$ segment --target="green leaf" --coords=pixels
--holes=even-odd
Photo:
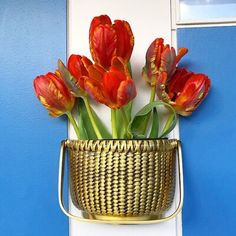
[[[177,117],[176,113],[171,113],[169,116],[167,121],[164,127],[160,136],[160,138],[165,137],[167,135],[173,130],[176,125],[177,121]]]
[[[148,135],[143,134],[143,128],[144,124],[149,117],[154,108],[157,109],[157,113],[153,115],[153,120],[157,118],[158,119],[158,123],[160,123],[157,115],[158,111],[158,107],[165,107],[170,113],[170,115],[167,121],[161,134],[156,137],[160,138],[164,137],[167,135],[172,131],[176,124],[177,120],[177,116],[174,109],[168,104],[163,102],[157,101],[149,103],[145,106],[138,112],[130,123],[128,127],[128,131],[133,138],[146,138]],[[149,135],[153,135],[153,133],[151,128],[151,134]],[[157,127],[157,123],[153,125]],[[154,120],[152,123],[153,124]]]
[[[58,71],[59,71],[62,78],[67,86],[76,97],[83,95],[83,91],[76,85],[77,81],[71,74],[67,68],[61,60],[59,58],[58,63]]]
[[[153,108],[152,124],[152,127],[150,133],[149,138],[158,138],[159,128],[159,126],[158,113],[156,108]]]
[[[86,140],[91,139],[93,140],[97,138],[96,134],[95,133],[91,123],[88,117],[87,111],[83,100],[82,98],[78,98],[78,107],[79,125],[79,129],[81,137],[82,140]]]
[[[152,106],[148,104],[149,105],[144,106],[135,116],[131,122],[129,124],[128,129],[128,133],[132,136],[130,137],[137,138],[144,138],[146,137],[145,133],[146,129],[146,126],[153,108]]]
[[[87,139],[96,140],[97,138],[96,134],[94,130],[91,122],[89,118],[85,104],[83,99],[82,98],[78,98],[78,102],[79,120],[79,128],[81,136],[83,139]],[[111,139],[112,137],[108,130],[107,130],[105,126],[99,118],[93,109],[92,110],[95,121],[99,129],[101,134],[104,139]]]

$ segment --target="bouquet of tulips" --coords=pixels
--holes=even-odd
[[[74,128],[78,139],[118,139],[161,138],[166,137],[176,125],[177,114],[188,116],[199,106],[208,93],[210,86],[210,80],[206,75],[193,73],[177,66],[178,63],[188,50],[185,48],[179,48],[177,55],[175,49],[164,43],[163,38],[158,38],[153,41],[149,47],[146,54],[146,63],[143,68],[142,73],[142,77],[146,80],[150,87],[150,99],[147,103],[136,115],[132,116],[132,104],[137,92],[134,79],[132,75],[130,60],[134,45],[134,38],[131,27],[128,22],[121,20],[115,20],[113,24],[108,15],[102,15],[93,18],[89,31],[89,38],[90,50],[93,61],[85,56],[77,55],[71,55],[66,66],[60,59],[58,62],[58,68],[54,73],[50,72],[46,74],[36,77],[34,81],[34,87],[36,95],[41,102],[48,110],[51,116],[56,117],[66,114]],[[111,108],[111,125],[112,135],[108,130],[94,110],[91,105],[90,98]],[[168,111],[168,115],[161,119],[163,110]]]

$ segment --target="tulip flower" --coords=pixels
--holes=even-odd
[[[178,51],[178,55],[176,55],[176,52],[174,48],[169,46],[168,44],[164,45],[164,40],[161,38],[156,38],[151,44],[148,49],[146,53],[146,63],[143,69],[143,77],[151,86],[155,86],[156,84],[156,79],[160,74],[163,70],[164,71],[168,74],[167,75],[169,79],[174,73],[175,72],[177,63],[179,62],[182,57],[186,54],[188,50],[185,48],[180,48]]]
[[[128,22],[120,20],[115,20],[113,25],[110,18],[106,15],[102,15],[100,16],[94,17],[91,23],[89,33],[89,41],[91,54],[94,62],[107,69],[111,66],[112,58],[115,56],[121,57],[127,64],[129,62],[132,52],[134,44],[134,37],[130,26]]]
[[[49,110],[49,114],[54,117],[56,117],[61,116],[61,115],[71,111],[74,105],[75,100],[74,98],[70,93],[70,92],[65,85],[64,81],[61,78],[59,74],[55,74],[50,72],[45,75],[41,75],[35,78],[34,83],[34,87],[36,95],[43,105]]]
[[[111,66],[107,72],[101,65],[94,64],[88,68],[89,72],[89,77],[84,80],[84,87],[87,92],[92,98],[101,103],[106,105],[111,108],[112,133],[112,138],[118,138],[117,130],[116,125],[116,110],[120,108],[123,112],[122,107],[129,103],[136,95],[136,89],[133,81],[131,78],[128,67],[122,58],[118,57],[114,57],[112,60]],[[125,122],[128,119],[126,118],[124,112],[122,114]]]
[[[53,73],[50,72],[45,75],[41,75],[36,77],[34,80],[34,87],[36,95],[46,109],[48,109],[50,115],[54,117],[58,117],[64,114],[66,114],[70,120],[74,128],[78,138],[80,138],[78,127],[70,111],[74,108],[75,98],[70,92],[63,81],[59,72]]]
[[[173,76],[169,80],[167,72],[162,72],[157,79],[157,95],[159,99],[165,102],[170,104],[175,109],[177,113],[183,116],[187,116],[191,115],[194,110],[200,105],[203,100],[207,95],[209,91],[210,85],[210,79],[206,75],[202,74],[195,74],[192,72],[190,72],[183,68],[177,68]]]
[[[76,79],[78,87],[79,87],[83,90],[85,90],[84,87],[84,80],[87,76],[88,78],[88,67],[93,64],[88,58],[84,56],[76,55],[72,54],[69,58],[68,63],[68,69],[72,76]]]
[[[89,67],[89,77],[85,78],[84,85],[85,89],[90,96],[97,101],[106,105],[113,109],[118,109],[127,104],[136,96],[136,89],[133,80],[131,79],[127,65],[123,60],[123,59],[118,57],[114,57],[111,66],[109,70],[107,71],[102,67],[98,65],[94,65]]]

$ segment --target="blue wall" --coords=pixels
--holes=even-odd
[[[56,68],[56,62],[58,58],[66,59],[66,0],[47,0],[42,1],[32,0],[0,0],[0,120],[0,184],[1,188],[0,195],[0,235],[5,236],[53,236],[68,235],[68,223],[66,218],[59,209],[57,198],[57,174],[59,147],[60,140],[67,136],[67,126],[65,120],[49,118],[46,111],[35,97],[32,84],[33,80],[36,75],[52,71]]]
[[[191,28],[178,30],[178,47],[189,47],[189,52],[182,63],[190,69],[196,72],[203,72],[209,75],[212,81],[212,87],[209,95],[196,112],[190,117],[181,119],[180,124],[181,138],[183,142],[184,150],[185,192],[185,202],[183,214],[183,228],[184,236],[203,236],[207,235],[222,236],[231,236],[236,235],[236,206],[234,202],[236,199],[236,128],[235,112],[236,108],[235,101],[236,73],[235,75],[236,61],[236,27],[209,27],[205,28]]]

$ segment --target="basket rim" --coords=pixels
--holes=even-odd
[[[177,139],[168,139],[164,138],[166,139],[112,139],[90,140],[70,140],[68,139],[61,142],[65,144],[66,148],[67,147],[79,150],[93,150],[93,151],[97,150],[101,151],[102,150],[109,150],[128,151],[126,150],[138,151],[143,150],[141,151],[166,150],[172,150],[173,148],[177,148],[178,144],[180,141]]]
[[[86,139],[82,140],[76,139],[63,139],[62,142],[66,142],[67,141],[71,142],[71,141],[75,142],[76,141],[80,142],[97,141],[150,141],[161,140],[165,141],[163,140],[174,141],[180,141],[179,139],[175,138],[142,138],[138,139]]]

